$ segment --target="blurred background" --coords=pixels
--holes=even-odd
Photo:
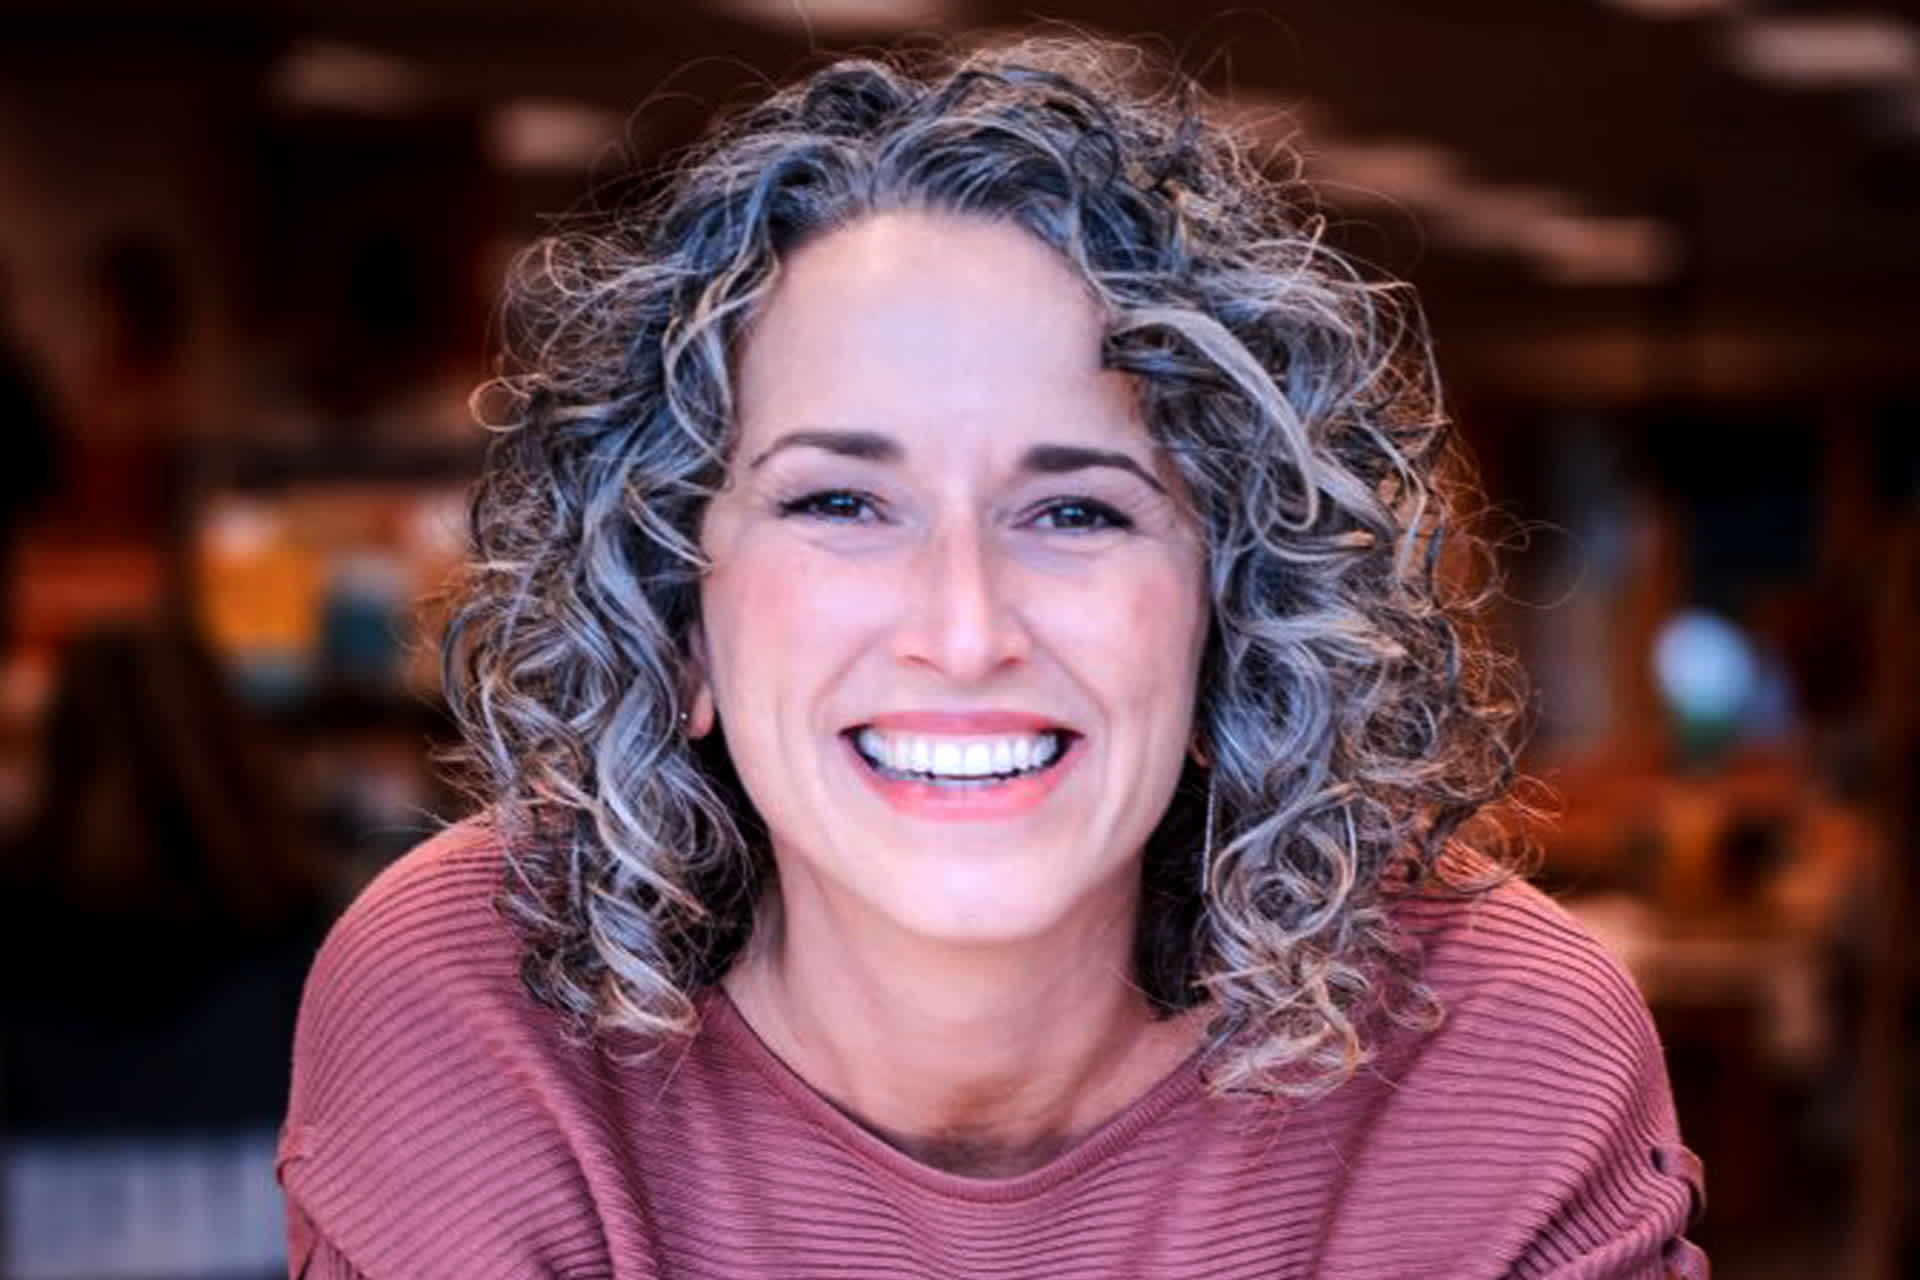
[[[587,191],[692,139],[712,114],[824,50],[1026,23],[1031,7],[988,0],[12,0],[0,5],[0,850],[0,1273],[21,1280],[266,1276],[282,1265],[271,1156],[301,975],[330,919],[370,874],[462,808],[430,762],[450,733],[435,693],[436,595],[462,551],[462,497],[483,445],[465,398],[487,369],[495,292],[509,257]],[[1513,533],[1504,626],[1538,686],[1530,766],[1562,817],[1546,834],[1542,880],[1627,958],[1657,1012],[1688,1140],[1708,1162],[1711,1207],[1695,1232],[1724,1276],[1915,1276],[1914,830],[1920,547],[1920,5],[1879,0],[1284,0],[1226,8],[1180,0],[1048,4],[1045,16],[1153,43],[1194,69],[1276,164],[1297,147],[1344,248],[1421,286],[1455,412]]]

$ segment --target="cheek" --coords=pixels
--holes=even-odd
[[[1108,577],[1084,591],[1056,593],[1050,610],[1055,651],[1080,670],[1091,688],[1114,707],[1143,717],[1141,727],[1156,727],[1162,717],[1180,722],[1182,734],[1204,640],[1205,607],[1196,571],[1182,562],[1155,559],[1125,574]]]
[[[867,629],[890,595],[873,573],[851,570],[820,549],[770,532],[767,536],[743,535],[715,565],[703,585],[703,606],[715,694],[724,703],[748,704],[779,696],[784,686],[812,684],[809,673],[830,669]]]

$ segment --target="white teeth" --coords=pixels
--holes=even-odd
[[[1058,755],[1062,744],[1058,732],[1001,736],[989,738],[949,739],[910,734],[889,734],[867,726],[857,733],[856,744],[863,755],[885,770],[953,778],[982,779],[1031,771],[1047,765]]]

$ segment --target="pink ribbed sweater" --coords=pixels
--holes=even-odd
[[[1680,1236],[1697,1189],[1698,1166],[1679,1143],[1655,1031],[1630,980],[1570,919],[1535,890],[1514,884],[1471,904],[1424,902],[1404,907],[1449,1016],[1430,1034],[1376,1027],[1380,1053],[1368,1071],[1314,1104],[1209,1100],[1191,1061],[1059,1158],[1021,1177],[972,1180],[919,1165],[872,1135],[807,1086],[759,1041],[722,993],[703,996],[704,1028],[685,1050],[641,1064],[563,1042],[555,1016],[532,1005],[518,981],[516,939],[490,905],[500,882],[500,855],[481,827],[459,825],[386,871],[336,926],[309,979],[296,1046],[292,1097],[279,1160],[289,1211],[292,1274],[313,1277],[616,1277],[626,1280],[901,1277],[1096,1278],[1145,1277],[1704,1277],[1705,1259]]]

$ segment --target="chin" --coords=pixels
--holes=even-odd
[[[1024,877],[1002,859],[987,865],[971,859],[968,866],[922,867],[897,887],[902,891],[870,900],[872,906],[904,932],[931,941],[970,946],[1016,945],[1031,943],[1105,908],[1105,914],[1125,910],[1132,900],[1108,886],[1081,886],[1078,890],[1061,884],[1056,877]]]

